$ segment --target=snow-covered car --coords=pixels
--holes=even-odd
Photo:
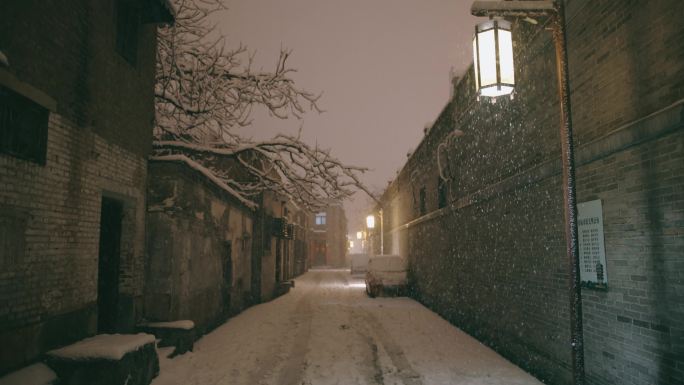
[[[382,295],[402,295],[406,292],[407,286],[407,261],[399,255],[377,255],[369,257],[368,268],[365,279],[366,285],[366,292],[370,297],[374,297]]]
[[[351,274],[361,274],[367,272],[369,258],[368,254],[350,254],[350,262]]]

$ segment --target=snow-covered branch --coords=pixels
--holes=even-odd
[[[288,66],[290,51],[282,49],[272,72],[255,71],[251,68],[253,58],[244,45],[232,50],[226,50],[224,39],[209,22],[210,16],[226,9],[221,0],[176,0],[176,21],[174,25],[160,27],[159,34],[156,87],[157,134],[175,138],[188,137],[201,141],[215,137],[232,137],[230,130],[237,126],[247,126],[250,122],[252,107],[257,104],[266,107],[274,117],[283,118],[290,116],[300,117],[308,110],[320,111],[317,102],[320,96],[298,88],[290,76],[296,71]]]
[[[291,76],[296,70],[287,66],[290,51],[282,49],[272,72],[253,71],[252,57],[244,45],[227,51],[224,39],[209,22],[212,15],[226,9],[221,0],[174,0],[177,20],[173,26],[160,27],[156,82],[156,124],[154,150],[154,157],[183,156],[213,175],[242,198],[247,200],[264,191],[273,191],[309,208],[319,208],[334,200],[339,200],[351,196],[357,188],[368,192],[358,177],[366,168],[346,165],[332,156],[329,151],[308,145],[298,136],[279,135],[269,140],[257,142],[244,138],[235,132],[235,128],[250,124],[253,105],[265,106],[275,118],[300,117],[308,110],[321,112],[317,104],[320,96],[298,88]]]
[[[181,154],[203,165],[218,178],[222,180],[246,199],[267,190],[292,199],[295,203],[312,210],[316,210],[329,204],[331,200],[341,200],[350,196],[359,189],[371,194],[359,179],[359,175],[368,170],[363,167],[346,165],[330,155],[329,151],[310,146],[295,137],[279,135],[270,140],[258,142],[243,142],[233,145],[210,146],[179,141],[154,141],[154,149],[156,156],[169,156]]]

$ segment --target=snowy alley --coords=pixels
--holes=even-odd
[[[430,384],[542,384],[534,378],[416,302],[407,298],[368,298],[362,277],[350,275],[348,270],[311,270],[296,280],[296,287],[289,293],[270,302],[250,308],[197,341],[193,351],[171,359],[164,357],[168,351],[160,351],[161,374],[153,381],[154,385],[184,384],[188,385],[249,384],[309,385],[336,384],[403,384],[407,385]]]

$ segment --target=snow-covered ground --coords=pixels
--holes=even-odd
[[[241,384],[248,385],[266,384],[291,385],[403,384],[407,385],[466,384],[471,385],[500,384],[513,385],[542,383],[415,301],[405,298],[367,298],[362,278],[353,278],[347,270],[314,270],[297,279],[296,286],[290,293],[275,300],[249,309],[202,338],[195,344],[194,351],[171,359],[161,358],[161,372],[152,385],[182,384],[187,385]]]

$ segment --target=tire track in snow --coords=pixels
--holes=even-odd
[[[382,370],[381,353],[380,348],[381,346],[389,358],[392,364],[397,370],[397,374],[404,385],[423,385],[419,374],[413,368],[407,359],[402,349],[384,328],[381,323],[375,316],[365,309],[358,308],[358,310],[354,310],[355,318],[363,321],[363,325],[360,328],[360,333],[365,334],[372,354],[372,359],[373,375],[368,378],[371,383],[380,384],[384,384],[385,378]]]
[[[300,385],[303,374],[307,366],[306,356],[309,349],[309,342],[311,334],[312,315],[310,295],[307,294],[297,305],[294,312],[290,317],[290,323],[294,325],[298,329],[294,333],[294,339],[289,356],[279,373],[277,384],[282,385]]]
[[[311,292],[318,289],[322,278],[321,274],[315,274],[311,280],[299,281],[299,292],[292,292],[284,295],[299,296],[295,305],[288,309],[289,313],[288,323],[278,324],[279,332],[275,342],[265,360],[260,361],[256,369],[249,374],[248,384],[267,384],[276,374],[276,368],[283,364],[282,368],[277,371],[278,385],[298,384],[298,380],[306,366],[304,360],[311,328]],[[292,329],[297,329],[294,340],[291,341]],[[283,353],[290,347],[288,358],[284,358]],[[296,354],[301,350],[305,353],[301,355]],[[280,298],[284,300],[289,298]]]

